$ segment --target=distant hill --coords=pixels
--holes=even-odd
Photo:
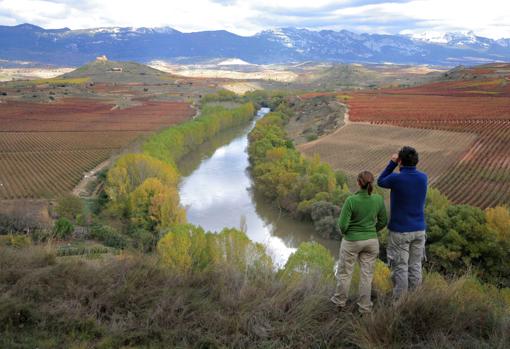
[[[131,62],[120,62],[101,59],[96,60],[85,65],[69,73],[62,75],[62,78],[80,78],[85,77],[90,78],[91,81],[101,83],[153,83],[161,82],[162,78],[172,76],[169,74],[139,63]]]
[[[473,67],[458,66],[450,70],[442,75],[440,80],[458,81],[465,80],[476,80],[497,79],[501,79],[510,80],[510,63],[495,63],[491,64],[486,64]]]
[[[209,31],[190,33],[183,33],[171,28],[101,28],[78,30],[71,30],[67,28],[47,30],[30,24],[24,24],[16,26],[0,26],[0,65],[11,65],[23,60],[35,64],[70,65],[79,66],[104,54],[114,60],[125,61],[148,62],[154,60],[164,60],[194,62],[217,58],[226,59],[234,58],[251,63],[279,63],[313,61],[318,62],[369,63],[424,64],[445,66],[470,65],[499,61],[510,61],[510,39],[494,40],[478,36],[472,33],[450,33],[439,38],[426,36],[413,37],[400,35],[359,34],[343,30],[339,31],[325,30],[319,31],[291,28],[267,30],[252,36],[241,36],[225,31]]]

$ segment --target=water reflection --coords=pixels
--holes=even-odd
[[[313,240],[321,242],[336,255],[338,250],[338,242],[321,239],[314,234],[312,225],[295,221],[283,214],[276,208],[262,198],[251,191],[252,181],[247,170],[249,163],[246,150],[248,143],[247,135],[254,124],[246,128],[234,130],[221,134],[212,141],[206,144],[182,161],[180,165],[181,171],[184,175],[180,188],[181,202],[186,208],[188,221],[210,231],[219,231],[226,227],[239,228],[243,216],[247,227],[247,234],[252,240],[265,244],[268,250],[276,264],[282,265],[301,242]],[[261,117],[270,111],[266,108],[258,112]]]

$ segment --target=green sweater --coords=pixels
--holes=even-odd
[[[344,204],[338,221],[338,225],[345,239],[349,241],[356,241],[377,238],[377,232],[384,228],[387,223],[387,216],[383,196],[376,194],[368,195],[367,190],[360,190],[355,194],[347,198]]]

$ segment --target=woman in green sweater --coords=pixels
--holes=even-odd
[[[387,216],[383,196],[376,194],[372,194],[374,178],[372,173],[365,171],[358,175],[357,181],[360,188],[358,192],[347,198],[343,206],[338,222],[339,227],[343,237],[341,245],[339,261],[336,273],[337,283],[336,291],[331,301],[341,308],[345,307],[348,297],[353,270],[356,261],[359,261],[360,267],[359,300],[358,304],[360,312],[364,313],[372,311],[371,292],[372,282],[376,259],[379,253],[379,244],[377,233],[387,225]]]

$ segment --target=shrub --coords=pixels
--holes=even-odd
[[[0,246],[4,246],[4,247],[8,246],[16,248],[21,248],[29,246],[33,243],[30,237],[26,235],[12,234],[8,234],[10,235],[0,235]]]
[[[314,223],[315,230],[324,238],[340,238],[340,232],[337,223],[338,216],[340,211],[339,207],[332,204],[332,203],[325,201],[319,201],[311,204],[311,217]]]
[[[358,320],[356,326],[359,331],[357,335],[358,339],[356,344],[361,347],[394,347],[396,342],[402,347],[499,347],[509,338],[504,333],[510,330],[510,324],[504,320],[505,315],[501,311],[501,307],[495,303],[490,288],[483,286],[472,278],[462,278],[449,283],[437,275],[432,278],[426,278],[423,287],[394,305],[390,312],[384,303],[376,307],[373,316]],[[489,338],[495,341],[487,344]]]
[[[96,223],[91,226],[90,232],[90,236],[92,239],[96,239],[101,242],[105,245],[110,247],[122,249],[128,245],[128,241],[126,237],[118,232],[110,226],[98,224]]]
[[[55,223],[53,229],[53,233],[56,238],[64,240],[68,238],[74,231],[74,225],[66,218],[59,218]]]
[[[144,253],[154,252],[160,237],[158,232],[150,231],[145,230],[145,229],[133,226],[130,226],[128,230],[128,234],[131,243],[134,248]]]
[[[4,234],[26,232],[37,230],[42,228],[36,217],[27,214],[23,209],[19,208],[12,212],[6,213],[0,213],[0,234]]]
[[[79,215],[83,215],[84,211],[84,206],[83,201],[79,198],[70,194],[59,197],[56,204],[55,210],[58,216],[62,218],[65,218],[71,221],[75,221]]]
[[[451,275],[472,268],[482,279],[495,281],[507,285],[510,281],[510,250],[508,242],[498,240],[498,234],[488,226],[484,212],[477,208],[466,205],[453,205],[441,210],[431,210],[427,216],[428,228],[428,248],[431,264],[439,270]]]
[[[392,292],[393,286],[390,274],[392,274],[388,266],[383,262],[379,259],[377,259],[375,265],[373,277],[372,290],[376,294],[378,299],[390,294]],[[360,273],[360,268],[359,263],[356,263],[353,273],[350,292],[353,295],[357,295],[359,287]]]

